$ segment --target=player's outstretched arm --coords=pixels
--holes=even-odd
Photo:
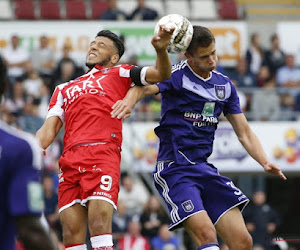
[[[159,32],[155,35],[153,37],[151,42],[156,51],[157,56],[156,63],[154,66],[150,66],[147,70],[145,79],[148,83],[153,84],[159,82],[165,81],[171,77],[171,63],[167,50],[167,48],[171,40],[172,34],[174,30],[174,28],[165,28],[164,26],[160,26],[160,28]]]
[[[119,100],[112,106],[111,117],[113,118],[117,117],[119,119],[123,119],[123,120],[130,116],[131,113],[136,103],[144,97],[159,93],[159,89],[157,85],[150,85],[143,87],[135,86],[129,90],[123,100]]]
[[[243,113],[238,114],[227,114],[226,116],[229,121],[233,127],[234,130],[239,140],[242,144],[251,157],[257,161],[261,165],[262,165],[265,171],[271,174],[280,176],[283,180],[287,179],[280,169],[276,164],[269,162],[265,152],[259,140],[248,124],[247,120]]]
[[[53,116],[49,118],[45,120],[45,121],[41,128],[37,131],[36,136],[41,146],[44,150],[53,142],[56,136],[61,128],[63,124],[59,117],[55,116]]]
[[[57,249],[54,245],[54,244],[50,236],[42,225],[38,216],[34,216],[28,215],[26,216],[19,216],[15,218],[15,222],[19,238],[26,249],[35,250],[52,250]]]

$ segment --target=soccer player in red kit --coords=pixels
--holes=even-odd
[[[116,66],[124,51],[123,44],[117,35],[107,30],[100,31],[90,45],[86,60],[86,64],[90,69],[87,73],[69,82],[58,85],[55,90],[50,101],[47,117],[43,125],[36,134],[44,151],[52,142],[64,123],[65,127],[64,149],[59,161],[60,170],[59,179],[59,204],[60,218],[63,230],[63,240],[67,250],[80,250],[87,249],[85,244],[86,234],[86,223],[88,224],[93,249],[103,249],[108,250],[113,249],[112,232],[111,226],[113,210],[117,206],[120,172],[120,155],[122,139],[122,121],[111,117],[112,106],[118,99],[123,99],[128,91],[135,85],[141,86],[158,82],[168,79],[171,75],[171,65],[167,50],[173,30],[161,26],[158,34],[154,35],[151,42],[156,51],[157,57],[155,65],[147,67],[140,67],[124,64]],[[124,106],[124,110],[132,108]]]

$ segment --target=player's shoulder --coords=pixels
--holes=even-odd
[[[128,78],[130,77],[130,73],[131,69],[136,68],[134,67],[138,67],[138,66],[127,64],[119,64],[121,65],[117,65],[112,68],[112,70],[116,72],[119,76]]]
[[[216,70],[213,70],[212,73],[212,78],[216,78],[217,79],[219,84],[225,84],[229,82],[230,84],[231,82],[228,76],[225,75]]]
[[[0,135],[1,139],[0,146],[2,149],[1,151],[5,149],[6,152],[13,152],[13,154],[16,158],[16,160],[22,160],[30,158],[32,161],[34,166],[40,167],[41,157],[41,151],[38,143],[35,137],[32,135],[12,127],[0,120]]]
[[[114,66],[114,68],[119,69],[117,68],[129,69],[129,70],[135,67],[139,67],[138,66],[129,64],[122,64]]]
[[[72,81],[68,82],[65,82],[57,85],[55,88],[56,91],[60,91],[70,84],[71,82]]]
[[[172,66],[172,76],[174,73],[174,75],[178,74],[182,74],[184,73],[184,69],[187,67],[187,60],[183,60],[173,65]]]

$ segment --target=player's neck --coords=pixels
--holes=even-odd
[[[211,71],[203,71],[196,67],[195,67],[189,63],[188,64],[190,68],[193,72],[195,74],[204,79],[210,78],[211,74]]]

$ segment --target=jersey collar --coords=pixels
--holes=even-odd
[[[104,67],[100,65],[96,64],[95,67],[95,68],[99,70],[104,69]]]

